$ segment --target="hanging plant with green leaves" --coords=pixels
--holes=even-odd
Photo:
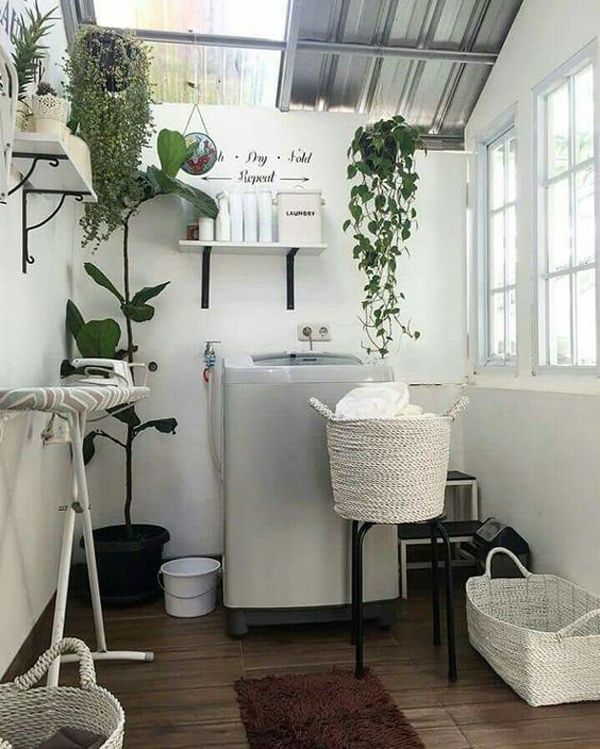
[[[68,75],[67,93],[71,101],[71,118],[69,127],[86,141],[90,150],[94,189],[98,198],[98,203],[87,203],[81,222],[84,234],[83,244],[97,246],[108,239],[115,230],[123,227],[123,213],[135,210],[144,197],[138,178],[142,149],[149,144],[152,133],[152,90],[149,78],[150,58],[148,47],[139,39],[108,29],[96,27],[83,27],[73,42],[64,67]]]
[[[357,129],[348,150],[349,164],[347,170],[348,180],[360,180],[351,187],[349,206],[351,217],[343,223],[344,232],[352,228],[354,241],[353,256],[366,277],[361,319],[367,338],[364,347],[369,354],[377,352],[382,359],[388,354],[394,337],[394,329],[398,328],[401,334],[417,340],[421,334],[401,318],[401,307],[406,295],[398,287],[397,275],[398,257],[409,253],[406,243],[414,231],[417,216],[414,204],[419,176],[415,169],[415,151],[423,146],[420,130],[408,124],[402,116],[398,115]]]

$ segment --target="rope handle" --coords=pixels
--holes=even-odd
[[[523,576],[524,578],[528,578],[532,573],[526,568],[512,551],[503,547],[495,547],[488,553],[486,561],[485,572],[485,576],[490,579],[492,579],[491,574],[491,564],[493,557],[497,554],[503,554],[511,559]]]
[[[573,622],[567,625],[557,632],[558,638],[569,636],[573,632],[594,619],[600,616],[600,609],[595,609],[583,615]]]
[[[469,403],[469,398],[466,396],[462,396],[453,403],[441,416],[449,418],[454,421],[466,408]]]
[[[82,640],[75,638],[65,638],[53,645],[43,654],[39,658],[33,667],[24,674],[15,678],[14,684],[20,690],[25,691],[29,689],[42,679],[56,658],[64,654],[73,653],[79,657],[79,666],[80,684],[82,689],[88,689],[96,685],[96,676],[94,663],[90,650]]]
[[[320,415],[324,418],[328,420],[334,420],[335,416],[331,409],[316,398],[312,397],[309,401],[310,406]]]

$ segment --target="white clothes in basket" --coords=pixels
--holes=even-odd
[[[409,403],[409,389],[407,383],[395,382],[360,386],[349,391],[336,405],[335,418],[339,420],[390,419],[423,416],[423,410],[420,406]],[[430,417],[434,414],[424,414]]]

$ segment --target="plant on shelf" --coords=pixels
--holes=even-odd
[[[19,109],[19,127],[24,128],[31,113],[27,101],[31,88],[35,81],[40,66],[46,54],[47,46],[43,44],[43,40],[50,32],[58,18],[53,15],[59,8],[55,7],[45,13],[41,12],[36,1],[33,8],[27,8],[11,34],[11,42],[13,47],[12,58],[17,73]]]
[[[406,243],[411,236],[416,223],[416,211],[414,203],[419,177],[415,169],[415,151],[423,146],[420,130],[408,124],[402,116],[398,115],[357,129],[348,150],[349,164],[347,170],[348,179],[354,182],[350,192],[349,210],[351,217],[344,222],[343,230],[352,229],[354,242],[353,256],[366,277],[361,320],[368,341],[363,345],[369,354],[377,353],[382,359],[388,354],[396,326],[401,334],[417,340],[420,335],[419,331],[413,330],[409,321],[403,321],[401,317],[401,305],[405,298],[404,292],[398,290],[397,273],[398,257],[409,252]]]
[[[55,88],[45,81],[41,81],[38,85],[35,94],[32,99],[33,126],[36,132],[43,132],[63,137],[67,135],[66,125],[68,114],[69,105],[66,99],[59,96]]]

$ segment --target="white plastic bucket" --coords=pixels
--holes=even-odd
[[[161,586],[165,594],[165,609],[170,616],[183,618],[198,617],[210,613],[216,606],[216,593],[221,565],[218,561],[210,558],[196,557],[189,557],[166,562],[160,567],[159,580],[162,576]]]

